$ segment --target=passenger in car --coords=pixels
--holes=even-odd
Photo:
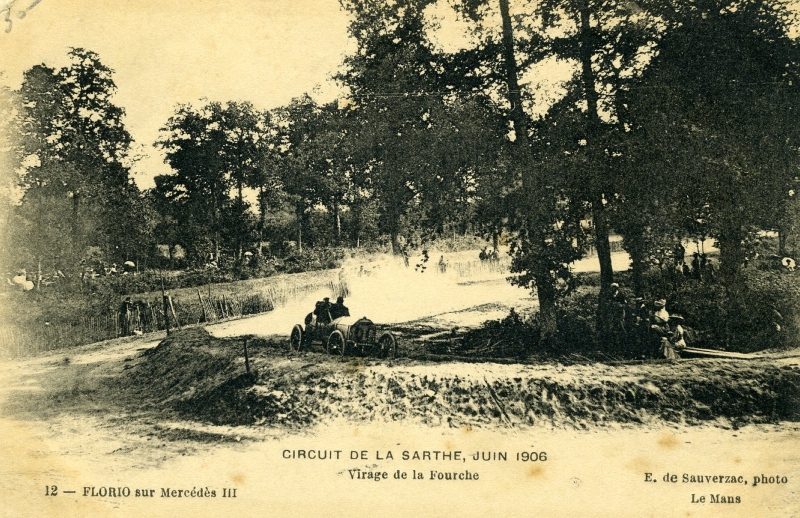
[[[344,299],[341,295],[337,299],[335,304],[331,305],[330,310],[330,317],[334,320],[343,316],[350,316],[349,310],[344,304]]]

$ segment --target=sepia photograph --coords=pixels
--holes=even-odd
[[[800,211],[800,1],[781,0],[0,0],[0,272],[0,517],[193,516],[637,517],[800,516]]]

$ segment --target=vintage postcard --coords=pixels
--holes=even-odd
[[[781,0],[0,0],[0,266],[6,278],[0,293],[0,512],[3,517],[130,516],[800,516],[800,243],[800,6]]]

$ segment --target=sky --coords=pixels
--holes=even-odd
[[[65,66],[68,47],[81,47],[98,53],[102,62],[115,71],[114,78],[118,90],[113,102],[126,110],[125,124],[136,142],[135,153],[146,156],[133,167],[134,178],[141,188],[151,187],[154,176],[171,172],[160,152],[151,145],[178,103],[214,101],[252,101],[257,108],[272,108],[286,104],[293,98],[315,90],[322,101],[334,98],[338,89],[328,78],[337,70],[346,54],[356,50],[347,33],[348,16],[340,10],[338,0],[40,0],[0,0],[0,33],[0,70],[5,72],[1,81],[15,89],[19,87],[24,71],[41,62],[54,67]],[[3,21],[10,1],[10,24]]]

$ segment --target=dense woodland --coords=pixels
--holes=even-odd
[[[543,338],[557,333],[559,300],[571,286],[569,264],[595,249],[601,265],[597,314],[602,323],[614,273],[609,235],[618,234],[631,258],[630,289],[640,296],[646,292],[648,271],[667,263],[680,240],[713,238],[719,246],[719,284],[731,301],[744,296],[743,266],[754,257],[759,235],[769,230],[779,235],[773,254],[792,255],[798,225],[800,176],[800,52],[797,13],[784,0],[560,0],[520,1],[448,0],[467,26],[462,48],[447,51],[436,41],[435,0],[340,0],[351,16],[350,34],[359,50],[346,58],[336,79],[342,85],[342,97],[324,105],[305,95],[284,106],[262,111],[246,101],[180,105],[164,124],[158,143],[174,173],[155,178],[155,188],[141,191],[131,179],[132,139],[124,124],[124,108],[115,104],[113,72],[91,50],[70,49],[70,64],[58,70],[43,64],[28,69],[19,90],[0,92],[3,131],[1,263],[6,272],[19,268],[74,277],[97,265],[132,261],[140,268],[238,268],[243,264],[301,256],[332,247],[382,247],[396,254],[439,237],[473,235],[510,241],[515,283],[536,290],[540,305],[539,323]],[[554,63],[569,66],[573,76],[553,86],[541,72]]]

